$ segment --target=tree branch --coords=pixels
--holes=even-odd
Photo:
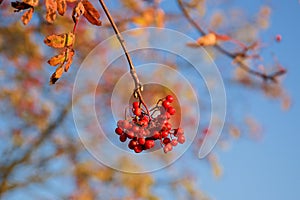
[[[286,70],[284,69],[280,69],[277,71],[273,73],[268,75],[264,73],[251,69],[248,65],[243,62],[243,59],[239,59],[239,55],[240,57],[241,53],[233,53],[227,50],[220,46],[220,45],[217,44],[213,46],[218,50],[218,51],[232,59],[237,63],[240,68],[249,73],[256,76],[260,77],[265,81],[270,80],[274,82],[276,82],[276,77],[280,76],[286,73]],[[196,30],[203,36],[207,34],[201,26],[193,20],[189,13],[187,9],[185,8],[184,3],[182,0],[177,0],[179,7],[185,17]]]

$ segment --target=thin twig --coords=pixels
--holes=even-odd
[[[141,84],[137,75],[136,70],[134,66],[130,55],[125,45],[125,42],[118,28],[115,23],[113,18],[110,13],[105,3],[104,4],[104,0],[99,0],[99,2],[105,13],[113,29],[122,48],[126,57],[128,64],[129,64],[130,72],[135,84],[135,89],[134,93],[136,93],[138,98],[145,108],[147,111],[147,113],[150,117],[148,109],[145,103],[141,92],[142,84]]]
[[[214,47],[220,52],[234,60],[238,65],[240,68],[253,75],[255,75],[262,78],[264,80],[270,80],[274,82],[276,81],[276,77],[277,77],[286,73],[286,70],[284,69],[280,69],[280,70],[268,75],[264,73],[251,69],[248,65],[243,62],[242,59],[238,59],[239,53],[233,53],[229,51],[228,51],[219,45],[217,43]],[[185,8],[184,3],[182,0],[177,0],[178,5],[182,12],[185,17],[190,23],[202,36],[207,34],[201,26],[193,20],[189,13],[187,9]]]

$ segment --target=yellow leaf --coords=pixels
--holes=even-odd
[[[45,4],[47,12],[46,15],[46,19],[49,23],[53,23],[55,21],[56,17],[57,5],[56,0],[45,0]]]
[[[31,19],[34,11],[34,8],[32,7],[24,13],[21,18],[21,22],[22,21],[24,25],[27,25]]]
[[[57,0],[57,10],[60,15],[63,16],[66,11],[67,7],[67,5],[66,0]]]
[[[75,39],[75,35],[73,33],[69,32],[70,33],[59,34],[55,34],[47,36],[44,40],[44,43],[49,46],[55,48],[59,48],[68,47],[72,45],[73,45]]]
[[[82,3],[85,9],[84,16],[91,24],[99,26],[103,23],[98,19],[100,18],[100,14],[88,0],[83,0]]]
[[[212,46],[216,44],[217,42],[217,38],[215,34],[214,33],[210,33],[206,35],[197,39],[197,43],[201,46]]]

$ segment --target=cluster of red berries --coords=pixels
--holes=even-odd
[[[142,108],[142,104],[139,102],[133,102],[131,110],[133,114],[130,119],[120,120],[117,123],[117,127],[114,132],[119,136],[119,141],[124,142],[128,139],[130,140],[128,144],[129,149],[133,150],[137,153],[147,150],[152,149],[159,142],[165,153],[171,151],[178,143],[183,144],[185,140],[184,132],[182,128],[172,129],[172,126],[169,122],[169,120],[176,112],[175,108],[172,107],[171,104],[174,100],[173,96],[169,95],[164,98],[159,100],[154,108],[150,109],[151,113],[147,112]]]

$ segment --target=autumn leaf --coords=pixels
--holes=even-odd
[[[57,5],[56,0],[45,0],[46,10],[47,10],[46,19],[49,23],[53,23],[55,21],[56,17]]]
[[[68,50],[66,54],[66,63],[64,69],[64,70],[66,73],[69,69],[72,63],[74,54],[75,54],[75,52],[72,48],[71,50]]]
[[[210,33],[208,34],[203,36],[197,39],[197,44],[199,44],[201,46],[213,46],[217,43],[217,39],[216,34],[212,33]]]
[[[44,40],[44,43],[49,46],[55,48],[59,48],[68,47],[72,45],[73,45],[75,39],[75,35],[73,33],[69,32],[70,33],[59,34],[55,34],[47,36]]]
[[[21,18],[22,21],[24,25],[27,25],[31,19],[34,11],[34,8],[32,7],[24,13]]]
[[[33,7],[37,6],[39,2],[39,0],[23,0],[23,2]]]
[[[67,59],[66,55],[66,51],[64,51],[59,54],[55,56],[54,56],[47,61],[49,65],[54,66],[58,65],[59,64],[63,64],[66,60]]]
[[[62,65],[61,66],[56,69],[56,70],[52,75],[50,79],[50,84],[55,84],[56,81],[62,76],[64,69]]]
[[[16,2],[11,2],[11,6],[17,10],[14,10],[14,12],[19,12],[19,11],[28,9],[32,7],[32,6],[29,5],[23,2],[15,1]]]
[[[85,9],[84,16],[91,24],[99,26],[103,23],[98,19],[100,18],[100,14],[88,0],[83,0],[82,3]]]
[[[74,23],[78,23],[77,22],[80,16],[84,14],[85,10],[85,9],[81,1],[77,3],[77,4],[73,9],[72,16],[72,20],[73,18]]]
[[[63,16],[66,11],[67,7],[67,5],[66,0],[57,0],[57,10],[60,15]]]

